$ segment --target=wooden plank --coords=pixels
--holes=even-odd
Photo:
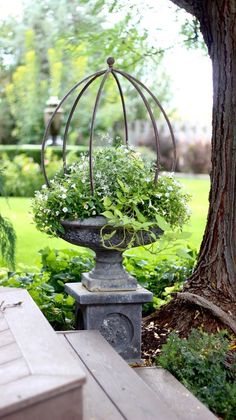
[[[177,419],[177,416],[169,410],[160,397],[155,394],[131,368],[127,364],[107,342],[98,331],[86,330],[88,331],[78,331],[75,333],[67,333],[66,337],[90,372],[102,388],[104,392],[127,420],[170,420]]]
[[[27,413],[38,413],[38,406],[45,407],[45,413],[44,420],[51,420],[50,411],[46,417],[47,406],[56,409],[55,401],[64,400],[65,412],[69,413],[68,418],[72,419],[81,418],[82,412],[81,396],[82,392],[81,387],[85,380],[85,375],[76,361],[68,351],[32,299],[26,290],[2,288],[0,301],[4,301],[5,309],[0,314],[2,330],[0,334],[0,376],[0,419],[10,415],[14,420],[18,420],[18,411],[23,409],[22,416]],[[71,394],[76,394],[79,406],[70,404]],[[59,412],[54,418],[63,418]],[[31,418],[42,418],[36,416],[31,415]]]
[[[39,419],[48,420],[83,420],[81,408],[82,404],[82,396],[77,394],[76,390],[70,390],[64,394],[42,401],[37,404],[29,405],[26,407],[22,407],[22,409],[17,409],[17,411],[8,415],[4,416],[4,420],[41,420]],[[3,417],[0,418],[3,420]]]
[[[3,315],[3,314],[0,313],[0,332],[1,332],[9,328],[9,327]]]
[[[5,318],[13,335],[25,358],[32,374],[49,375],[53,374],[63,376],[76,376],[78,381],[81,377],[81,383],[85,381],[85,377],[78,365],[65,348],[59,341],[57,335],[30,296],[27,291],[20,289],[15,289],[15,293],[9,292],[5,292],[5,302],[9,305],[13,305],[17,302],[22,301],[20,306],[7,308],[4,312]],[[66,359],[66,363],[61,362]]]
[[[14,342],[10,344],[2,347],[0,347],[0,366],[5,363],[10,362],[17,359],[22,358],[22,354],[20,350],[18,345]]]
[[[205,405],[204,405],[190,392],[171,374],[165,369],[153,367],[141,367],[139,368],[134,368],[134,370],[163,401],[181,420],[213,420],[217,418],[211,413]]]
[[[13,335],[9,329],[5,329],[7,330],[0,331],[0,347],[5,346],[7,345],[15,342],[15,339]]]
[[[85,373],[87,379],[85,384],[83,387],[83,420],[120,420],[124,418],[119,412],[110,399],[104,392],[100,385],[96,381],[89,371],[83,363],[78,355],[73,348],[66,339],[67,333],[62,333],[58,333],[60,339],[68,346],[68,351],[70,351],[73,356],[77,361]]]
[[[0,365],[0,385],[2,386],[7,384],[11,382],[27,376],[31,374],[30,373],[24,359],[21,358],[16,360],[6,363]],[[2,388],[1,391],[1,400],[3,397],[2,392]]]
[[[38,406],[42,408],[44,404],[47,408],[49,400],[54,401],[52,400],[58,401],[59,397],[62,397],[65,405],[64,395],[68,395],[75,392],[77,396],[76,407],[70,405],[69,408],[71,413],[71,417],[66,417],[62,420],[74,419],[73,414],[75,407],[75,413],[77,413],[79,408],[81,411],[80,397],[81,393],[78,393],[78,389],[68,389],[65,385],[65,377],[43,376],[33,376],[31,375],[20,379],[1,387],[1,400],[5,400],[6,404],[0,412],[0,418],[8,420],[8,415],[12,414],[14,416],[14,420],[18,420],[18,413],[22,411],[22,418],[24,418],[23,414],[27,407],[33,407],[36,412]],[[52,420],[51,414],[50,412],[42,416],[35,417],[33,415],[30,420],[37,420],[43,418],[43,420]],[[32,393],[38,396],[37,400],[32,397]],[[11,395],[17,395],[17,399],[13,399]],[[57,387],[57,394],[53,391]],[[54,419],[59,418],[55,415]],[[57,416],[60,416],[59,411]]]

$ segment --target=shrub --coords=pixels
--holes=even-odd
[[[231,355],[233,360],[230,366],[226,362],[230,346],[230,342],[225,333],[221,332],[214,335],[209,335],[204,332],[193,330],[187,339],[182,339],[175,333],[171,333],[166,344],[163,345],[161,354],[157,359],[157,364],[170,371],[178,379],[205,404],[214,412],[228,420],[235,420],[236,406],[236,355]]]
[[[190,145],[184,155],[184,170],[188,172],[192,172],[196,174],[199,174],[204,173],[209,174],[211,169],[211,145],[208,143],[203,143],[199,141],[194,144]]]
[[[3,194],[9,196],[13,196],[32,197],[35,191],[39,189],[43,185],[44,179],[41,170],[40,165],[31,158],[24,154],[20,154],[15,156],[12,160],[8,159],[6,155],[3,155],[1,163],[4,169],[4,173],[5,181],[4,185]],[[53,156],[51,149],[49,150],[46,156],[46,165],[49,178],[53,177],[60,167],[61,163],[54,154]]]
[[[20,144],[2,145],[0,143],[0,160],[7,157],[11,161],[17,156],[21,154],[25,155],[29,158],[32,158],[34,162],[40,164],[41,162],[41,144],[36,145],[24,144],[18,145]],[[83,146],[67,145],[67,151],[75,153],[78,157],[82,153],[86,152],[87,147]],[[51,146],[46,150],[51,152],[53,158],[62,159],[62,146]]]

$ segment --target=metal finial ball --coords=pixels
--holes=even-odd
[[[107,64],[110,66],[108,67],[112,67],[115,62],[115,59],[113,57],[109,57],[107,60]]]

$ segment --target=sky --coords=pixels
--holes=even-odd
[[[176,109],[176,116],[179,120],[184,121],[188,120],[193,124],[199,124],[210,127],[211,123],[212,93],[212,82],[211,63],[209,57],[203,52],[199,50],[188,50],[178,42],[178,33],[180,24],[176,20],[176,8],[169,0],[133,0],[136,4],[142,19],[141,25],[147,29],[153,44],[157,43],[167,49],[163,63],[171,80],[171,89],[172,93],[171,106]],[[21,6],[22,0],[0,0],[0,20],[10,14],[16,15],[21,13]],[[126,13],[129,7],[129,1],[124,0],[124,7],[116,13],[108,15],[111,23]],[[183,22],[186,16],[181,10],[178,14],[178,20]],[[171,46],[175,47],[168,49]]]

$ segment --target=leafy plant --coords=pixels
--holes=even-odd
[[[34,161],[32,157],[28,157],[27,155],[23,154],[19,154],[12,159],[8,159],[4,153],[1,158],[1,161],[4,168],[4,174],[5,178],[4,187],[4,193],[8,196],[15,196],[32,197],[35,191],[41,187],[43,183],[43,177],[41,172],[40,165]],[[46,165],[50,178],[59,170],[60,165],[59,160],[56,156],[52,154],[51,150],[48,150],[46,157]],[[1,196],[1,190],[0,193]]]
[[[41,271],[48,274],[48,281],[50,285],[54,287],[55,292],[64,292],[64,284],[70,282],[75,282],[81,280],[81,273],[89,271],[93,268],[93,253],[90,249],[82,248],[78,251],[72,249],[68,249],[58,250],[47,248],[42,249],[44,250],[40,250],[42,267]]]
[[[182,339],[175,333],[171,333],[166,344],[163,345],[161,354],[158,358],[156,363],[167,369],[172,373],[192,392],[205,404],[213,411],[220,416],[228,420],[235,420],[236,404],[236,357],[235,353],[231,353],[231,364],[227,363],[227,358],[229,357],[230,341],[226,334],[222,332],[212,335],[197,330],[193,330],[187,339]]]
[[[13,227],[10,221],[5,218],[0,214],[0,254],[3,260],[9,267],[14,268],[15,262],[15,253],[16,235]],[[3,175],[3,171],[1,169],[0,172],[0,195],[1,195],[5,194],[4,187],[4,186],[6,179],[5,175]]]
[[[124,261],[124,265],[131,275],[136,277],[137,281],[153,293],[153,302],[144,305],[143,310],[145,314],[149,313],[167,303],[171,298],[171,293],[178,291],[182,288],[183,284],[191,274],[196,261],[197,252],[189,246],[177,248],[177,239],[175,242],[175,246],[173,250],[173,243],[171,244],[172,248],[172,254],[168,255],[165,247],[166,241],[164,237],[160,239],[160,246],[158,250],[148,258],[142,257],[138,252],[136,256],[134,252],[127,255]]]
[[[89,158],[83,154],[78,162],[69,166],[65,174],[60,173],[52,179],[50,189],[45,185],[36,194],[33,206],[34,219],[38,229],[56,237],[59,232],[64,232],[60,221],[64,219],[75,220],[101,215],[105,216],[108,224],[114,227],[114,232],[118,226],[131,233],[130,247],[134,242],[136,233],[142,231],[149,232],[152,237],[152,228],[160,227],[165,230],[169,225],[173,228],[182,227],[189,217],[187,203],[188,195],[182,191],[181,185],[170,175],[160,176],[157,183],[154,182],[155,167],[144,160],[135,150],[124,146],[116,147],[108,147],[94,152],[93,165],[94,195],[91,192],[89,169]],[[109,241],[104,235],[103,239]]]
[[[0,213],[0,253],[3,260],[8,266],[14,268],[15,262],[15,251],[16,237],[14,229],[10,221],[5,218],[3,218]]]

